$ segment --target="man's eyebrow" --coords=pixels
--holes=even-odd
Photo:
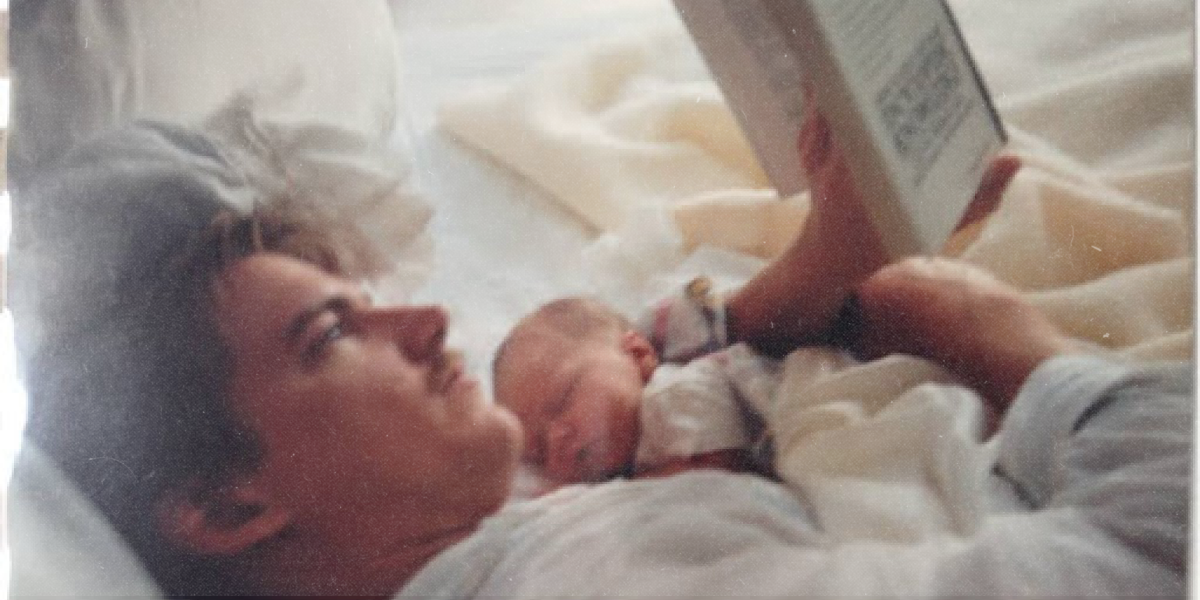
[[[350,307],[351,301],[346,295],[333,295],[304,310],[291,321],[284,331],[283,336],[284,341],[290,344],[294,342],[316,318],[326,311],[331,311],[339,313],[346,311]]]

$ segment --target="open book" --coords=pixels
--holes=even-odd
[[[843,152],[882,240],[893,258],[914,254],[936,254],[959,223],[993,156],[1006,142],[1005,133],[945,0],[675,0],[675,5],[755,151],[766,174],[782,196],[791,195],[806,188],[797,150],[806,83],[811,89]]]

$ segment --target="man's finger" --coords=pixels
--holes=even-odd
[[[805,110],[806,114],[798,142],[801,165],[807,176],[812,177],[814,173],[828,163],[834,146],[832,131],[827,120],[813,107],[812,110]]]
[[[955,229],[957,231],[982,220],[994,211],[1012,179],[1021,167],[1022,163],[1018,157],[1011,155],[1001,155],[994,159],[985,174],[975,195]]]

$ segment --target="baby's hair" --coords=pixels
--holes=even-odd
[[[567,297],[548,302],[521,320],[514,329],[514,333],[523,327],[533,324],[541,324],[560,334],[574,338],[584,338],[599,334],[623,331],[633,326],[630,321],[612,308],[594,299],[579,297]]]
[[[548,333],[565,339],[582,341],[607,336],[616,337],[633,328],[632,322],[620,313],[600,301],[581,297],[565,297],[548,302],[520,320],[502,341],[495,354],[492,364],[493,379],[498,375],[505,359],[522,341],[541,333]]]

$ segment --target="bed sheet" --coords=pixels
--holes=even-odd
[[[401,27],[409,62],[408,92],[424,97],[412,110],[413,151],[438,211],[433,234],[439,240],[437,278],[422,293],[455,307],[459,338],[479,373],[511,321],[548,297],[581,292],[601,296],[629,312],[697,271],[744,278],[758,263],[742,254],[770,255],[789,237],[807,210],[804,194],[785,203],[775,199],[748,158],[748,151],[666,0],[627,1],[588,9],[531,0],[509,3],[509,18],[487,23],[476,2],[459,0],[441,9],[479,17],[451,22],[440,20],[446,13],[412,11]],[[1026,166],[994,217],[964,240],[957,253],[1023,289],[1064,329],[1102,351],[1147,358],[1191,358],[1193,342],[1194,239],[1191,4],[1178,0],[1153,0],[1135,5],[1117,0],[1011,1],[951,0],[952,5]],[[812,439],[807,410],[782,410],[772,427],[778,438],[803,451]],[[861,390],[891,389],[874,364],[844,376]],[[871,420],[859,420],[838,426],[847,447]],[[832,478],[858,477],[870,471],[865,460],[855,470],[828,473]],[[964,489],[960,480],[937,492],[950,498]],[[914,384],[922,380],[917,367],[903,372]],[[822,456],[838,454],[834,443]]]

